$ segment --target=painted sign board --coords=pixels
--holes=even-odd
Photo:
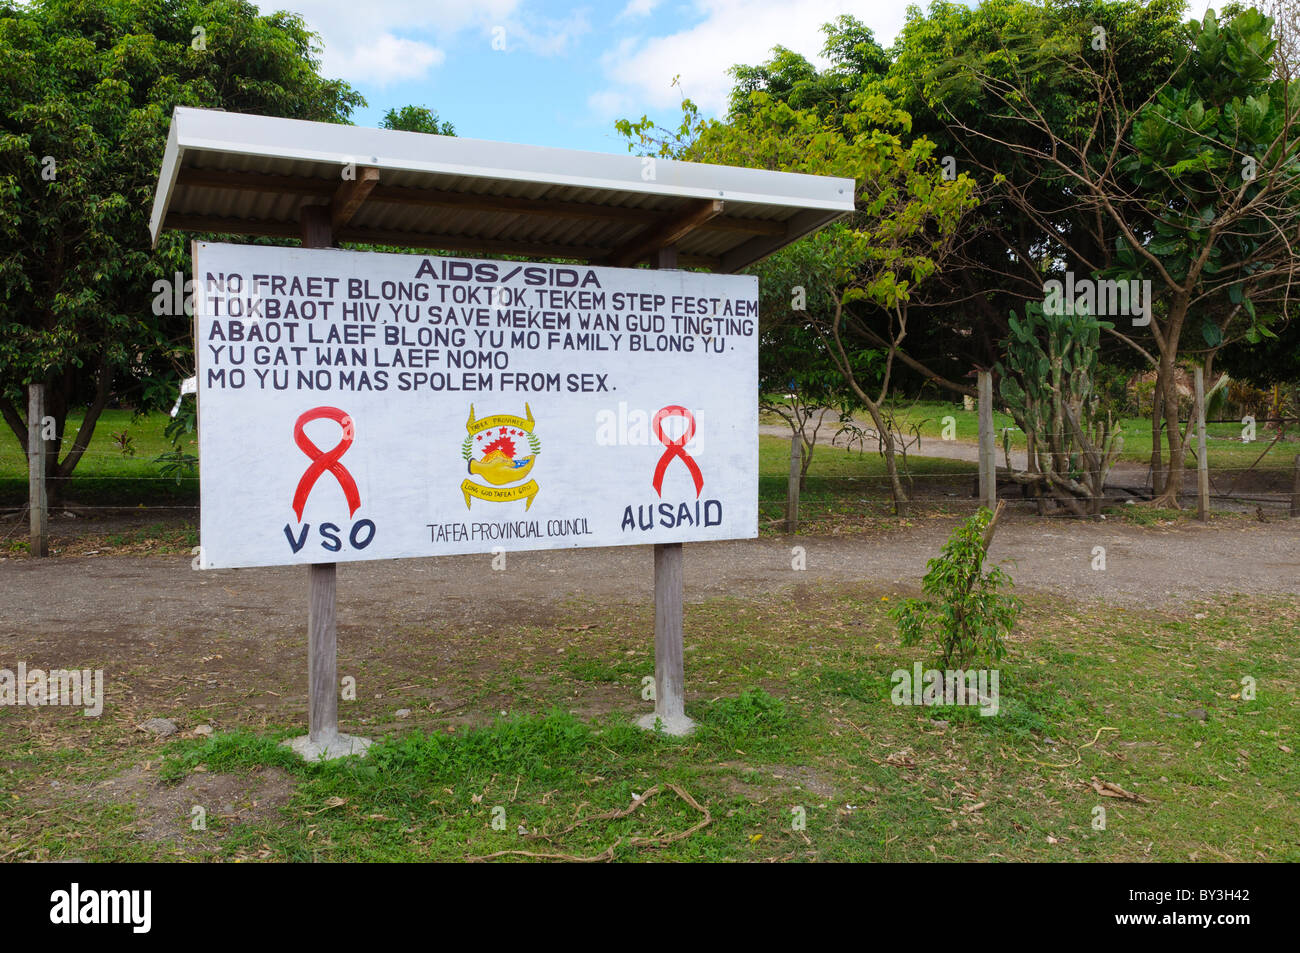
[[[200,567],[223,568],[510,551],[749,538],[757,536],[757,278],[744,276],[196,242],[194,295],[201,498]]]

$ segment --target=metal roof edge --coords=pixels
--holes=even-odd
[[[150,225],[151,247],[156,247],[162,228],[165,211],[169,205],[181,162],[182,152],[179,146],[179,134],[177,118],[174,111],[151,212]]]
[[[656,159],[651,167],[640,157],[453,137],[181,107],[175,108],[167,156],[172,159],[172,140],[178,146],[172,169],[165,158],[162,173],[171,172],[166,190],[158,189],[165,209],[183,153],[188,149],[252,156],[344,164],[351,162],[385,169],[693,198],[719,198],[725,201],[846,212],[854,208],[854,179]],[[430,161],[414,153],[438,139],[439,149],[453,154]],[[283,125],[292,124],[295,134],[280,134]],[[644,178],[644,169],[653,168],[652,179]],[[156,197],[154,215],[161,216]]]

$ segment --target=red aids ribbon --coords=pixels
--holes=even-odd
[[[351,474],[338,460],[352,446],[354,429],[351,417],[341,409],[322,406],[307,411],[298,418],[294,428],[294,440],[297,445],[313,462],[300,479],[293,500],[293,508],[300,523],[309,494],[317,481],[327,470],[335,475],[343,491],[349,507],[349,516],[353,515],[361,504],[358,488]],[[322,452],[304,433],[305,424],[316,419],[332,419],[342,427],[342,438],[334,448],[327,452]]]
[[[680,458],[688,468],[693,478],[698,498],[703,488],[703,476],[697,464],[684,448],[695,433],[696,425],[692,412],[678,404],[661,408],[654,417],[652,425],[656,437],[667,449],[658,462],[652,482],[657,494],[662,497],[661,485],[667,467],[673,458]],[[681,436],[671,440],[666,438],[662,428],[662,421],[670,417],[681,417],[687,421],[687,428]]]

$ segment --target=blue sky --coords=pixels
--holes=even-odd
[[[259,4],[264,11],[285,8],[298,12],[322,38],[324,73],[349,81],[370,103],[353,117],[359,125],[377,125],[387,108],[411,104],[428,106],[453,123],[460,136],[622,153],[627,147],[613,129],[614,120],[648,114],[661,121],[675,120],[683,90],[709,115],[722,111],[730,84],[725,72],[732,64],[761,62],[774,45],[782,44],[816,60],[822,47],[821,24],[849,12],[870,26],[883,44],[891,41],[903,22],[906,0],[616,0],[610,3],[569,3],[547,0],[283,0]],[[681,76],[681,90],[671,87],[674,76]]]

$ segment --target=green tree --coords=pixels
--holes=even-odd
[[[1300,265],[1292,244],[1300,224],[1300,82],[1277,69],[1272,21],[1255,10],[1237,9],[1219,17],[1212,11],[1186,28],[1187,48],[1161,84],[1137,102],[1120,62],[1124,32],[1081,22],[1073,35],[1034,31],[1009,39],[997,50],[956,57],[950,69],[952,83],[991,98],[1000,126],[949,117],[953,135],[1036,166],[1067,195],[1074,215],[1065,217],[1052,194],[1018,189],[992,166],[986,168],[1002,200],[1033,226],[1031,260],[1044,276],[1078,269],[1083,279],[1150,282],[1155,301],[1125,329],[1109,329],[1158,370],[1155,424],[1163,415],[1170,454],[1166,463],[1155,457],[1156,505],[1178,506],[1188,433],[1179,425],[1176,365],[1187,347],[1209,355],[1235,333],[1255,340],[1272,334],[1269,317],[1287,313]],[[1036,76],[1072,72],[1092,94],[1074,100],[1073,119],[1064,126],[1054,125],[1047,105],[1058,93],[1038,86]]]
[[[406,105],[400,109],[389,108],[380,123],[381,128],[437,135],[456,136],[453,124],[447,121],[440,121],[438,112],[422,106]]]
[[[930,138],[953,172],[968,172],[978,183],[980,206],[963,225],[962,238],[931,292],[932,306],[918,308],[919,326],[933,330],[931,342],[914,341],[915,356],[939,370],[951,367],[931,354],[938,348],[959,356],[962,365],[992,366],[1009,331],[1006,317],[1043,298],[1044,271],[1051,268],[1085,274],[1108,266],[1114,254],[1116,226],[1077,204],[1069,177],[1039,158],[1007,148],[1005,143],[1040,144],[1043,132],[1027,126],[1000,101],[998,83],[1024,90],[1042,122],[1056,137],[1081,142],[1115,127],[1094,127],[1096,92],[1089,75],[1069,59],[1044,52],[1081,46],[1090,53],[1094,27],[1104,29],[1110,55],[1130,109],[1144,102],[1188,53],[1188,32],[1181,19],[1185,0],[987,0],[975,5],[938,0],[924,8],[912,6],[893,49],[895,55],[884,84],[899,107],[913,115],[913,133]],[[1115,337],[1102,338],[1106,359],[1136,368],[1144,360]],[[975,81],[972,61],[988,82]],[[969,135],[967,128],[978,128],[984,135]]]
[[[729,98],[729,111],[732,118],[749,114],[753,107],[752,95],[757,92],[765,93],[773,100],[798,109],[815,111],[824,118],[836,115],[847,109],[854,95],[872,81],[884,77],[889,67],[888,55],[875,39],[872,31],[854,17],[842,14],[836,21],[822,25],[822,31],[826,38],[822,52],[829,63],[828,69],[819,70],[803,56],[780,46],[775,47],[769,60],[756,66],[736,65],[730,72],[735,82]]]
[[[629,149],[680,159],[851,178],[856,182],[856,214],[774,255],[768,265],[755,267],[783,274],[793,285],[780,291],[789,297],[795,285],[817,289],[825,308],[808,312],[808,326],[815,330],[852,398],[868,411],[881,444],[897,514],[907,512],[908,497],[897,468],[898,435],[885,406],[897,361],[952,390],[969,390],[942,378],[909,356],[901,345],[908,332],[908,312],[917,287],[936,274],[957,237],[961,220],[973,205],[973,181],[967,176],[947,177],[934,160],[931,141],[910,136],[911,116],[893,106],[878,84],[863,82],[840,109],[800,108],[761,89],[750,92],[746,108],[734,108],[726,122],[703,119],[689,99],[683,102],[681,124],[675,129],[660,128],[644,117],[638,122],[620,121],[616,128],[629,139]]]
[[[832,306],[825,281],[818,278],[817,272],[824,259],[814,242],[800,242],[750,268],[759,278],[759,409],[781,417],[801,444],[800,487],[801,491],[816,448],[819,433],[828,420],[839,426],[861,405],[848,388],[817,327],[815,316],[829,313]],[[863,351],[859,358],[858,373],[865,379],[873,372],[867,365],[875,353]]]
[[[43,382],[56,436],[47,443],[49,492],[56,501],[87,446],[101,411],[115,398],[145,410],[170,404],[191,363],[190,321],[185,315],[154,307],[154,280],[188,273],[186,240],[170,232],[151,250],[148,220],[173,108],[182,105],[342,123],[363,99],[345,83],[320,76],[316,37],[296,14],[262,14],[244,0],[34,0],[23,5],[0,1],[0,413],[19,442],[26,448],[23,389],[28,382]],[[83,421],[71,441],[64,432],[68,416],[80,412]]]
[[[843,223],[826,228],[773,259],[779,263],[799,255],[803,284],[819,286],[828,307],[808,315],[850,394],[871,416],[885,461],[897,514],[906,514],[908,497],[898,470],[896,429],[885,407],[897,361],[930,374],[901,348],[908,331],[909,309],[916,287],[938,272],[957,235],[961,220],[973,205],[973,182],[963,175],[948,181],[934,160],[929,140],[909,137],[910,116],[895,108],[878,89],[868,86],[856,94],[846,109],[830,118],[811,110],[798,110],[761,92],[752,94],[752,110],[723,123],[706,124],[685,154],[694,159],[852,178],[856,183],[856,212]]]

